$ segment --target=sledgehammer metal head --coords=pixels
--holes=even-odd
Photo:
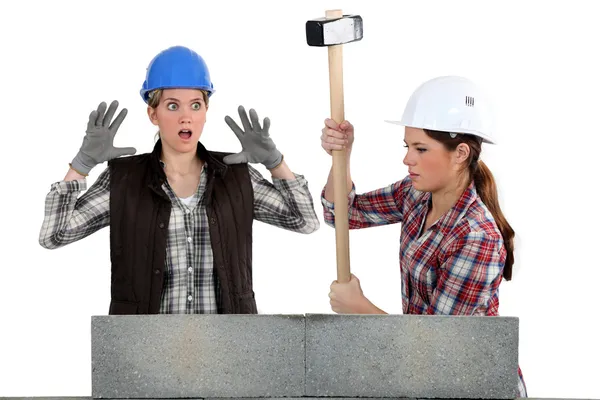
[[[363,37],[363,21],[361,16],[357,15],[345,15],[340,18],[329,19],[327,18],[321,18],[310,20],[306,22],[306,36],[308,45],[320,47],[338,45],[361,40]]]

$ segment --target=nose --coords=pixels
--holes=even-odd
[[[191,122],[191,113],[189,110],[183,109],[181,112],[179,120],[180,125],[181,124],[190,124]]]
[[[403,160],[403,164],[407,166],[414,166],[415,164],[415,162],[412,155],[410,151],[407,151],[407,152]]]

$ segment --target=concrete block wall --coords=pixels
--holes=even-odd
[[[227,316],[211,315],[136,315],[122,316],[92,317],[92,396],[100,398],[162,398],[221,397],[299,397],[304,396],[305,376],[305,319],[301,316],[266,316],[244,315]]]
[[[92,318],[92,396],[98,398],[271,398],[331,397],[512,399],[516,398],[518,358],[518,319],[509,317],[469,317],[390,315],[308,315],[188,315],[100,316]]]
[[[318,397],[379,397],[440,398],[515,398],[517,394],[518,370],[518,320],[514,318],[498,318],[431,316],[352,316],[315,315],[306,318],[307,373],[306,380],[306,395]]]

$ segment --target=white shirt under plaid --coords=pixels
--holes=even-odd
[[[180,199],[166,182],[162,187],[173,203],[169,224],[165,264],[165,276],[160,313],[177,314],[202,314],[217,313],[217,303],[218,283],[213,272],[213,255],[210,241],[208,220],[203,196],[207,178],[206,168],[203,168],[198,189],[190,199]],[[62,181],[53,183],[45,201],[45,215],[39,238],[40,244],[45,248],[54,249],[82,239],[110,224],[109,198],[110,176],[106,168],[91,187],[79,198],[80,192],[86,190],[86,180]],[[288,230],[306,234],[316,231],[320,227],[307,182],[302,175],[294,174],[296,178],[290,180],[273,178],[273,184],[267,180],[252,166],[248,164],[254,195],[254,218],[259,221]]]

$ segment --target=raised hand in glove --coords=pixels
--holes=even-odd
[[[250,121],[243,106],[239,106],[238,111],[244,129],[242,130],[230,116],[225,116],[225,121],[233,131],[241,142],[242,148],[241,152],[224,157],[223,161],[228,164],[247,163],[261,163],[268,169],[272,169],[276,167],[281,163],[283,156],[276,147],[269,135],[270,119],[266,117],[261,128],[256,111],[250,108]]]
[[[118,101],[113,101],[106,112],[107,106],[105,102],[100,103],[97,109],[90,113],[88,125],[82,145],[79,151],[71,163],[71,167],[80,174],[86,175],[97,165],[115,158],[126,155],[132,155],[136,153],[136,149],[131,147],[125,148],[115,148],[113,145],[114,138],[120,126],[127,114],[127,109],[123,109],[111,124],[113,117],[118,106]]]

